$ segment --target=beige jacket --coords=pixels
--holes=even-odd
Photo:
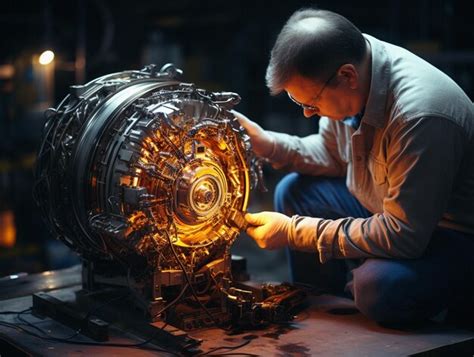
[[[345,123],[321,117],[319,133],[302,138],[272,131],[277,143],[269,160],[274,167],[311,175],[345,176],[348,189],[374,215],[366,219],[349,217],[336,220],[294,217],[290,245],[296,249],[313,251],[317,248],[322,263],[332,258],[384,257],[389,258],[416,258],[422,255],[437,225],[474,233],[474,111],[472,102],[453,80],[430,64],[406,50],[382,41],[365,34],[372,47],[372,78],[370,92],[360,126],[356,131]]]

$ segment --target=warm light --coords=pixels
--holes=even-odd
[[[39,59],[39,63],[42,65],[47,65],[51,63],[54,59],[55,55],[53,51],[49,50],[46,50],[40,55]]]
[[[11,248],[15,245],[16,239],[16,231],[15,220],[13,212],[14,211],[8,210],[4,211],[0,211],[0,248]]]

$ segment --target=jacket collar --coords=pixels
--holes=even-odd
[[[389,86],[390,72],[391,68],[388,55],[383,42],[365,33],[364,36],[371,46],[371,81],[369,94],[364,113],[362,118],[362,122],[380,128],[384,126],[387,119],[386,109]]]

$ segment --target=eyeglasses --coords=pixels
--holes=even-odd
[[[293,98],[289,92],[287,92],[287,94],[291,101],[292,101],[303,109],[306,110],[313,111],[317,111],[318,109],[317,107],[301,103]],[[321,89],[317,95],[313,98],[313,102],[317,101],[324,91],[332,79],[336,76],[337,72],[334,72],[326,81]]]

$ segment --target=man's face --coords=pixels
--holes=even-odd
[[[357,73],[351,73],[351,71],[356,69],[351,68],[348,72],[342,66],[333,75],[321,81],[318,81],[298,75],[293,76],[286,85],[285,89],[291,99],[302,107],[304,115],[308,118],[314,115],[322,116],[326,116],[333,120],[342,120],[346,117],[356,115],[363,107],[358,89],[358,78]]]

